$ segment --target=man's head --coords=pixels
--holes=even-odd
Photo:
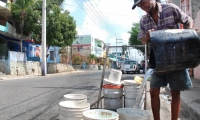
[[[148,13],[151,11],[154,1],[155,0],[134,0],[134,4],[132,8],[133,9],[135,9],[136,6],[141,8],[143,10]]]

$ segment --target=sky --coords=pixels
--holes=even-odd
[[[131,28],[133,23],[138,23],[141,17],[144,13],[141,9],[136,7],[135,11],[131,9],[133,5],[133,0],[66,0],[63,4],[63,8],[66,10],[70,11],[70,15],[74,17],[74,19],[76,22],[78,35],[84,35],[89,34],[96,38],[97,38],[111,45],[115,46],[117,41],[117,46],[126,45],[124,44],[128,45],[128,41],[131,35],[127,32],[131,30]]]

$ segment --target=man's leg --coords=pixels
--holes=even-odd
[[[154,118],[154,120],[160,120],[160,100],[159,96],[160,92],[160,88],[150,88],[151,100],[151,105]]]
[[[171,120],[177,120],[179,115],[180,107],[180,91],[171,90],[172,101],[171,104],[171,110],[172,116]]]

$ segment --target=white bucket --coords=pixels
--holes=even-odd
[[[59,112],[59,116],[60,120],[62,119],[65,120],[79,120],[83,119],[83,114],[81,114],[85,111],[86,111],[90,109],[90,104],[88,103],[83,102],[79,101],[63,101],[59,103],[59,107],[60,111]]]
[[[84,120],[118,120],[119,116],[117,112],[109,111],[111,110],[99,109],[91,109],[93,110],[88,110],[83,112],[83,114]]]
[[[123,100],[122,102],[122,97],[118,97],[120,98],[104,98],[104,108],[110,110],[116,111],[116,109],[121,108],[122,108],[122,106]]]
[[[123,88],[115,89],[103,88],[103,93],[104,97],[109,98],[118,98],[123,96]]]
[[[123,103],[122,99],[123,93],[123,86],[111,85],[112,84],[107,84],[103,86],[104,103],[104,108],[107,109],[111,110],[115,110],[122,107],[122,103]]]
[[[134,105],[136,100],[137,94],[138,96],[138,91],[140,87],[141,86],[124,86],[125,100],[125,107],[132,108]]]
[[[63,101],[78,101],[87,102],[87,96],[82,94],[65,94],[67,95],[63,95]]]
[[[118,115],[119,113],[119,118],[123,119],[124,120],[134,120],[132,119],[137,120],[150,120],[150,113],[148,111],[134,108],[121,108],[117,109],[117,111]]]

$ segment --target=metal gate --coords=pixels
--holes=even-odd
[[[106,46],[104,43],[104,50],[106,51],[104,56],[102,76],[101,79],[99,92],[97,101],[95,103],[91,104],[91,108],[102,108],[102,103],[104,96],[102,95],[102,91],[103,83],[105,75],[105,71],[106,67],[110,68],[114,68],[119,69],[118,66],[119,62],[117,60],[118,55],[117,48],[122,48],[122,46]],[[144,79],[140,87],[136,100],[135,105],[133,107],[137,108],[141,107],[141,103],[144,102],[145,102],[145,95],[146,91],[145,87],[146,83],[146,79],[145,81]],[[133,45],[129,46],[125,46],[129,52],[128,52],[130,56],[130,49],[133,48],[144,48],[144,53],[145,67],[145,71],[147,71],[147,46],[145,45]],[[107,64],[108,58],[112,49],[114,51],[114,50],[116,47],[116,57],[115,55],[116,59],[116,66],[106,66]],[[118,56],[120,57],[125,57],[127,56],[122,56],[125,54]],[[132,58],[127,58],[129,59],[133,59],[134,57]],[[136,60],[136,55],[135,58]],[[113,55],[113,54],[110,54],[112,55]],[[113,53],[115,52],[112,52]]]

